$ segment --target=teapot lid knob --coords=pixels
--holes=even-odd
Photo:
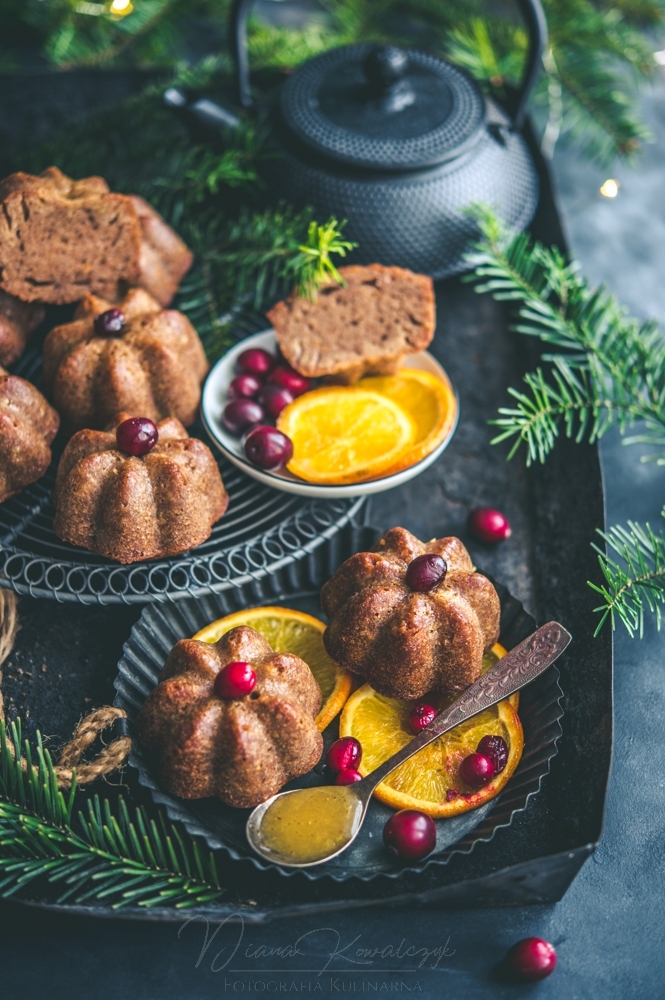
[[[364,74],[373,91],[381,92],[392,86],[406,74],[409,61],[406,52],[395,45],[376,45],[371,48],[363,60],[362,66]]]

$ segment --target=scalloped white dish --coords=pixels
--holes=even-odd
[[[226,458],[247,474],[262,483],[289,493],[325,499],[351,498],[378,493],[398,486],[419,475],[435,462],[449,444],[456,429],[459,415],[459,398],[446,372],[433,356],[426,352],[408,355],[403,366],[426,371],[438,378],[449,387],[457,403],[454,421],[448,434],[436,449],[419,462],[395,474],[351,485],[321,485],[308,483],[293,475],[286,469],[273,472],[262,470],[248,462],[243,452],[240,440],[225,429],[221,421],[230,384],[236,373],[236,360],[240,353],[250,348],[261,348],[275,354],[277,347],[275,333],[271,328],[244,339],[227,352],[213,367],[204,386],[201,408],[203,422],[212,440]]]

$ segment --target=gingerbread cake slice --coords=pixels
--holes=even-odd
[[[365,375],[395,373],[406,355],[424,350],[431,342],[435,328],[435,301],[432,278],[398,267],[373,264],[368,266],[351,265],[339,269],[345,285],[333,283],[323,287],[314,301],[298,296],[295,291],[273,307],[268,316],[275,330],[279,347],[286,360],[300,373],[308,377],[326,377],[330,381],[349,385]]]

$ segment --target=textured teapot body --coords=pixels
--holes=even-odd
[[[311,207],[320,221],[332,216],[347,220],[344,236],[359,244],[353,255],[354,262],[398,265],[439,279],[466,270],[465,255],[479,231],[468,209],[479,202],[490,206],[514,230],[526,229],[535,212],[539,191],[538,177],[523,136],[512,129],[508,116],[497,105],[487,101],[487,125],[472,147],[459,157],[438,166],[400,172],[359,169],[336,162],[311,151],[293,139],[282,123],[275,130],[281,156],[270,161],[267,179],[276,195],[299,208]]]

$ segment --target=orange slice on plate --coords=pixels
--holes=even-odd
[[[293,457],[286,468],[309,483],[350,484],[377,478],[396,465],[415,440],[417,432],[416,420],[404,408],[385,394],[355,387],[337,386],[317,389],[300,396],[280,413],[276,426],[293,441]]]
[[[334,662],[326,652],[322,638],[326,625],[317,618],[296,610],[275,606],[265,606],[236,612],[213,622],[197,633],[193,638],[210,643],[216,642],[220,637],[233,628],[243,625],[252,627],[264,637],[276,652],[288,652],[297,655],[308,664],[322,691],[323,703],[316,720],[317,726],[321,732],[340,712],[352,689],[353,676]]]
[[[511,702],[507,699],[466,721],[424,748],[390,774],[377,788],[374,794],[383,803],[396,810],[408,808],[420,810],[435,818],[448,818],[474,809],[492,799],[503,789],[518,765],[523,749],[523,734],[520,720]],[[414,703],[383,697],[366,683],[347,700],[340,719],[340,736],[352,736],[359,740],[364,750],[359,770],[365,776],[414,738],[407,721]],[[485,735],[500,735],[506,741],[509,751],[506,767],[486,787],[476,790],[466,787],[459,774],[459,767],[465,756],[476,751],[479,742]],[[494,647],[494,655],[498,658],[506,652]]]
[[[453,429],[457,414],[458,404],[452,389],[448,384],[429,372],[411,368],[403,368],[395,375],[364,378],[357,383],[359,388],[375,391],[387,396],[397,403],[413,418],[416,425],[416,433],[412,445],[400,455],[391,468],[385,471],[384,475],[392,474],[417,463],[437,448]]]

